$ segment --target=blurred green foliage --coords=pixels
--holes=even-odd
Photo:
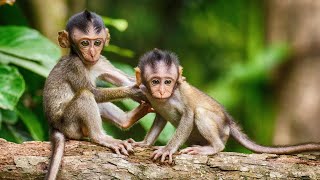
[[[28,131],[33,139],[38,140],[44,140],[44,130],[41,126],[39,118],[22,103],[18,103],[21,96],[26,89],[24,79],[17,67],[26,69],[31,72],[43,77],[47,76],[57,60],[60,56],[60,52],[57,46],[52,43],[36,31],[26,27],[20,26],[5,26],[0,28],[0,72],[1,76],[0,81],[1,88],[0,95],[1,118],[0,122],[3,122],[3,126],[1,126],[0,136],[7,138],[11,137],[15,142],[21,142],[26,139],[21,131],[17,129],[16,125],[21,122],[25,126],[24,130]]]
[[[87,1],[87,9],[92,10],[103,16],[104,21],[110,30],[111,38],[111,45],[105,48],[104,53],[113,64],[127,73],[133,75],[133,67],[137,64],[139,56],[146,51],[155,48],[167,49],[176,52],[184,68],[184,74],[189,82],[216,99],[223,104],[239,123],[250,137],[261,144],[271,144],[275,111],[275,105],[273,101],[274,91],[272,85],[272,72],[285,60],[289,53],[288,47],[284,44],[265,45],[265,18],[263,1],[248,0],[228,1],[219,0],[213,1],[198,0],[194,1],[172,1],[168,0],[160,1],[143,0],[138,2],[134,1],[108,1]],[[28,20],[23,14],[19,6],[0,6],[0,25],[7,25],[0,28],[0,137],[16,142],[21,142],[27,140],[48,140],[48,129],[42,108],[42,90],[46,76],[60,55],[57,46],[50,42],[35,30],[28,28]],[[105,123],[104,126],[108,134],[121,139],[132,137],[137,140],[142,140],[146,132],[151,126],[154,115],[150,114],[127,132],[123,132],[111,124]],[[173,136],[174,128],[168,124],[160,138],[159,143],[164,143]],[[136,102],[126,99],[123,103],[116,103],[125,110],[129,110],[136,106]],[[249,152],[232,141],[228,143],[227,150]]]

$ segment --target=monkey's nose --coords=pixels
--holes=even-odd
[[[90,56],[93,58],[95,54],[95,51],[92,47],[90,50]]]

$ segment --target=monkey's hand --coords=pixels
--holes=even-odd
[[[131,93],[130,98],[139,103],[143,102],[142,101],[146,102],[148,101],[146,97],[142,91],[137,85],[134,85],[130,87],[131,91]]]
[[[146,110],[148,113],[152,113],[156,111],[154,109],[149,102],[146,102],[142,100],[140,103],[141,103],[141,107],[142,105]]]
[[[173,163],[173,159],[172,155],[177,151],[169,147],[165,146],[161,146],[161,147],[152,153],[151,157],[154,161],[161,157],[160,163],[164,163],[167,157],[168,157],[168,163],[171,164]]]
[[[132,143],[130,144],[134,147],[150,147],[151,145],[147,143],[147,142],[143,140],[144,141],[137,142],[131,138],[127,140],[129,143]]]

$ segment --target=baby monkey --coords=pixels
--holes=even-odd
[[[137,83],[144,92],[147,98],[156,112],[156,116],[153,124],[143,141],[134,143],[136,146],[152,145],[156,140],[168,121],[176,127],[175,133],[167,145],[156,150],[152,155],[153,160],[160,158],[163,163],[168,156],[169,163],[172,163],[172,154],[176,152],[180,146],[187,142],[188,145],[192,145],[192,147],[188,147],[180,151],[180,153],[189,154],[197,154],[210,155],[215,154],[223,150],[230,134],[241,144],[245,147],[255,152],[260,153],[289,154],[310,151],[320,151],[320,143],[314,143],[281,147],[270,147],[262,146],[257,144],[246,136],[232,118],[225,110],[222,105],[215,100],[194,87],[187,83],[182,75],[182,68],[179,64],[177,56],[170,52],[155,49],[155,50],[148,52],[142,56],[136,70],[136,77]]]
[[[109,102],[123,98],[132,98],[138,101],[144,97],[141,91],[135,84],[135,79],[128,76],[116,68],[107,60],[101,54],[103,47],[109,43],[110,36],[100,16],[89,11],[85,11],[72,16],[67,23],[66,30],[59,32],[58,38],[60,46],[64,48],[70,48],[70,54],[62,57],[50,73],[46,81],[43,93],[44,110],[51,130],[52,155],[46,179],[56,179],[63,153],[66,138],[78,140],[87,137],[92,141],[96,143],[110,148],[118,154],[128,155],[128,153],[133,151],[130,143],[112,138],[111,136],[106,135],[102,126],[102,119],[110,121],[122,128],[128,128],[139,119],[149,112],[149,107],[144,104],[142,104],[132,111],[128,113],[124,113],[121,109]],[[97,88],[95,82],[98,77],[117,86],[124,86],[113,88]]]

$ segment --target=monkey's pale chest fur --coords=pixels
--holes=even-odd
[[[98,77],[102,74],[107,72],[107,69],[104,67],[108,67],[110,64],[111,63],[107,60],[102,56],[101,56],[100,60],[95,65],[88,69],[89,76],[90,80],[93,85],[96,85],[96,81]]]
[[[152,106],[158,114],[159,114],[165,119],[171,123],[175,126],[177,126],[179,123],[184,109],[180,102],[182,101],[180,91],[175,91],[169,99],[165,100],[160,100],[153,98],[148,98]]]

